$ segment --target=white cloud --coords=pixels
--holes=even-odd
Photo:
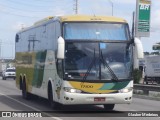
[[[4,7],[0,5],[0,10],[2,11],[6,9]]]
[[[93,16],[93,14],[98,15],[109,15],[109,16],[113,14],[111,13],[112,11],[111,12],[112,8],[109,4],[103,4],[103,2],[101,3],[93,2],[95,3],[89,4],[91,5],[86,8],[91,11],[90,12]],[[90,10],[89,8],[90,6]]]
[[[50,8],[46,8],[50,10],[49,11],[48,13],[40,13],[19,11],[20,12],[12,11],[9,9],[7,9],[2,6],[0,6],[0,11],[7,11],[12,14],[6,14],[2,12],[0,13],[1,15],[1,24],[0,22],[1,29],[6,29],[4,32],[4,30],[2,31],[1,38],[5,39],[13,40],[14,36],[15,38],[15,33],[23,27],[31,26],[33,23],[48,16],[72,14],[74,13],[73,8],[73,0],[63,0],[65,1],[59,3],[55,2],[53,3],[54,7]],[[120,17],[126,19],[131,26],[132,16],[132,12],[135,11],[136,5],[136,0],[79,0],[79,13],[82,14],[89,14],[94,15],[92,14],[99,15],[111,15],[111,4],[109,1],[113,2],[113,6],[114,16]],[[151,26],[153,31],[151,33],[151,37],[146,38],[142,38],[142,40],[144,47],[145,51],[151,51],[151,48],[153,44],[159,40],[160,24],[160,0],[150,0],[152,1]],[[29,6],[28,5],[28,9],[30,9],[34,10],[34,9]],[[12,7],[18,7],[20,6],[16,5]],[[31,17],[24,17],[22,16],[30,16]],[[33,17],[39,17],[37,18],[31,18]],[[16,15],[13,14],[19,14],[16,16]],[[18,15],[22,15],[20,16],[18,16]],[[35,9],[36,12],[36,7]]]
[[[135,4],[136,2],[136,0],[109,0],[112,1],[113,3],[117,3],[128,4]]]
[[[160,9],[152,12],[153,15],[151,17],[151,27],[153,27],[153,29],[159,29],[160,31]]]
[[[54,13],[54,15],[60,16],[61,15],[65,15],[69,12],[66,10],[62,9],[58,7],[56,7],[54,8],[52,13]]]

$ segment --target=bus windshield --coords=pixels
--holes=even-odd
[[[128,24],[116,23],[94,23],[90,22],[92,23],[64,23],[64,38],[68,40],[129,40]]]
[[[68,79],[78,80],[83,80],[83,79],[86,74],[89,70],[86,80],[113,80],[112,75],[107,66],[102,62],[102,58],[107,63],[110,68],[114,73],[118,79],[118,80],[123,79],[128,79],[132,76],[130,76],[131,70],[131,53],[127,43],[114,43],[96,42],[66,42],[65,59],[65,78]]]

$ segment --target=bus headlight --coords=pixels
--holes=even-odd
[[[130,88],[126,88],[119,90],[119,93],[127,93],[132,91],[133,89],[131,86]]]
[[[64,87],[64,91],[66,92],[73,93],[81,93],[83,91],[75,89],[74,88]]]

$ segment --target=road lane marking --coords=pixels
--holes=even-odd
[[[36,111],[40,112],[42,111],[38,109],[24,103],[9,96],[2,93],[0,93],[0,95],[2,95],[20,104],[32,109]],[[56,120],[64,120],[58,117],[54,117],[50,114],[44,112],[42,113]]]
[[[32,109],[38,112],[40,112],[42,111],[38,109],[24,103],[9,96],[2,93],[0,93],[0,95],[2,95],[8,98],[9,99],[10,99],[20,104]],[[55,119],[56,120],[64,120],[58,117],[53,117],[53,115],[43,112],[42,113],[50,117],[51,118]],[[138,113],[143,113],[137,110],[131,109],[130,108],[130,112],[135,111],[140,112]],[[160,118],[159,116],[156,118]]]

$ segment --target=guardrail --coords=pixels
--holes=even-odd
[[[160,92],[160,86],[152,85],[144,85],[138,84],[134,84],[134,88],[132,89],[137,90],[142,90],[144,95],[149,95],[149,91],[153,91]]]

